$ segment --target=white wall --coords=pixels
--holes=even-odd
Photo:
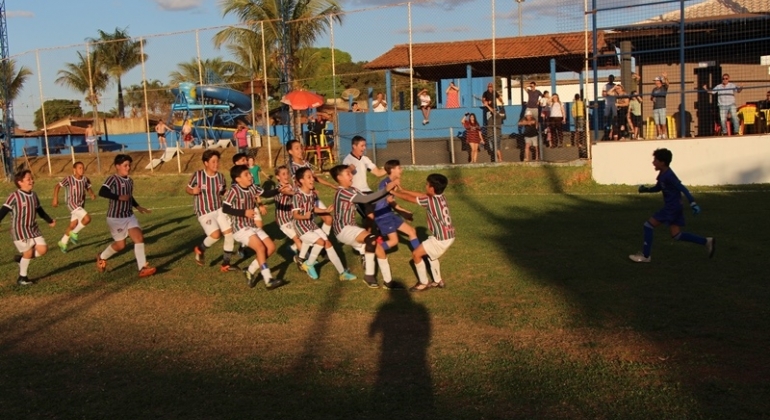
[[[666,140],[651,140],[612,142],[599,142],[592,147],[592,167],[593,179],[600,184],[654,184],[657,174],[652,165],[652,152],[658,148],[667,148],[673,152],[671,167],[685,185],[712,185],[770,183],[770,135],[752,136],[713,137]]]

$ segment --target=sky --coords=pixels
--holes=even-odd
[[[228,57],[227,51],[214,49],[212,38],[216,32],[238,22],[235,16],[223,15],[219,0],[5,0],[10,54],[17,62],[34,72],[14,105],[15,118],[22,128],[33,128],[33,113],[40,107],[41,89],[43,99],[82,99],[82,95],[55,83],[57,73],[67,62],[76,62],[78,51],[85,53],[86,38],[97,38],[97,30],[112,32],[116,28],[125,28],[132,37],[145,37],[147,42],[145,52],[148,56],[145,68],[146,79],[158,79],[165,83],[177,64],[196,58],[198,49],[203,58]],[[519,29],[517,0],[446,0],[414,2],[411,8],[412,43],[478,39],[489,39],[492,35],[492,7],[494,3],[494,30],[497,37],[517,36]],[[383,54],[395,45],[409,43],[409,11],[405,3],[397,5],[387,0],[340,0],[344,12],[342,25],[335,24],[333,37],[328,33],[317,40],[316,47],[330,47],[333,38],[334,48],[350,53],[354,61],[369,61]],[[520,5],[522,14],[521,31],[523,35],[579,31],[584,29],[583,2],[578,0],[524,0]],[[608,26],[640,20],[677,8],[673,5],[632,9],[603,14],[598,26]],[[139,66],[123,77],[123,87],[141,83],[143,70]],[[117,88],[113,84],[105,93],[102,108],[115,108]],[[614,5],[634,4],[636,0],[599,0],[599,4]]]

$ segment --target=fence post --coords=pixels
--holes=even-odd
[[[52,174],[52,170],[49,151],[48,131],[45,113],[44,98],[43,94],[42,79],[40,67],[39,50],[35,50],[37,68],[38,78],[38,82],[40,95],[41,105],[41,111],[43,122],[44,129],[45,149],[48,168],[50,176]]]
[[[455,159],[454,138],[454,132],[453,127],[449,127],[450,141],[450,163],[455,164]]]
[[[149,113],[147,97],[147,90],[146,75],[144,53],[144,42],[143,38],[139,38],[140,48],[140,52],[142,75],[143,97],[144,101],[144,105],[145,121],[147,138],[148,150],[150,165],[151,173],[154,173],[154,168],[152,164],[153,157],[152,156],[152,152],[151,137],[149,123]]]

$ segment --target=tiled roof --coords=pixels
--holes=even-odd
[[[712,19],[718,17],[733,17],[736,15],[747,15],[754,14],[767,15],[770,10],[770,0],[707,0],[707,1],[684,8],[685,16],[685,20]],[[678,22],[680,19],[680,11],[676,10],[671,12],[648,19],[638,23],[642,24],[664,22]]]
[[[495,60],[516,60],[532,58],[557,58],[565,56],[583,56],[585,49],[585,35],[584,32],[566,33],[506,38],[496,38]],[[413,67],[447,66],[452,65],[492,61],[492,44],[491,39],[465,41],[413,44],[412,48],[413,62]],[[381,56],[368,63],[364,67],[370,69],[393,69],[409,67],[409,44],[401,44],[396,46]],[[598,44],[604,46],[603,33],[600,30]],[[592,40],[589,33],[589,52],[592,48]]]
[[[60,136],[73,135],[80,136],[85,135],[85,129],[77,126],[65,125],[53,128],[49,128],[47,131],[48,136]],[[19,137],[40,137],[44,136],[45,130],[38,130],[36,131],[32,131],[21,134]]]

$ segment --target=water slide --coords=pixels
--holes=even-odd
[[[214,86],[196,86],[195,89],[197,98],[212,98],[233,105],[232,113],[245,114],[251,113],[251,98],[242,92],[224,87]]]

